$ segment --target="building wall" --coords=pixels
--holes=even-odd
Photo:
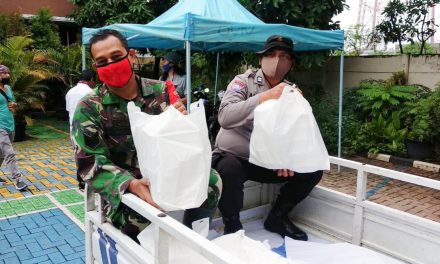
[[[436,55],[432,56],[411,56],[409,63],[409,71],[408,82],[411,84],[422,84],[432,89],[435,89],[436,83],[440,81],[440,55]]]
[[[39,8],[44,7],[50,7],[51,10],[54,16],[65,17],[69,15],[72,11],[74,9],[74,5],[66,0],[0,0],[0,13],[9,13],[18,11],[23,14],[35,14]]]
[[[343,86],[345,89],[358,86],[360,81],[367,79],[388,79],[394,72],[403,71],[407,74],[409,84],[421,84],[435,90],[436,83],[440,81],[440,55],[428,55],[418,56],[400,55],[398,56],[353,57],[344,57],[344,79]],[[296,72],[295,76],[300,84],[314,85],[318,84],[322,85],[327,93],[332,96],[337,96],[339,88],[340,62],[340,57],[333,57],[328,62],[323,69],[317,69],[306,72]]]

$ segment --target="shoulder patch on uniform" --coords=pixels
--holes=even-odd
[[[237,92],[241,91],[242,89],[246,87],[246,83],[243,82],[238,80],[235,80],[231,85],[231,90]]]

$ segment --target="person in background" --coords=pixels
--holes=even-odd
[[[17,105],[10,85],[10,73],[9,68],[4,65],[0,65],[0,136],[0,167],[5,160],[14,180],[16,189],[20,191],[25,190],[28,186],[23,180],[22,173],[19,171],[15,153],[12,144],[14,137],[15,126],[14,121],[14,112]],[[0,178],[0,182],[4,182],[4,179]]]
[[[163,64],[162,68],[163,72],[159,80],[165,81],[168,80],[172,82],[176,88],[176,90],[181,98],[181,101],[185,106],[187,101],[186,94],[186,74],[184,70],[179,67],[179,64],[181,60],[179,55],[175,52],[168,52],[163,58]]]
[[[69,114],[70,134],[72,138],[72,124],[73,116],[79,101],[87,94],[91,92],[94,85],[93,80],[92,82],[93,76],[93,72],[90,70],[84,70],[82,73],[76,86],[72,87],[67,93],[65,97],[66,103],[66,109]],[[80,190],[84,190],[85,184],[77,171],[77,176],[78,186]]]
[[[254,109],[260,104],[272,99],[279,99],[285,86],[289,84],[284,79],[294,65],[293,43],[291,39],[281,36],[275,35],[268,38],[262,51],[257,52],[261,68],[256,71],[249,70],[242,74],[236,76],[230,83],[222,99],[219,111],[218,120],[221,127],[216,139],[212,165],[219,173],[223,182],[223,191],[218,205],[225,225],[224,234],[233,233],[243,228],[240,220],[239,213],[243,206],[243,196],[244,182],[250,180],[267,183],[284,183],[276,200],[264,224],[265,229],[279,234],[283,237],[287,236],[297,240],[308,240],[307,234],[291,222],[288,216],[292,209],[307,196],[322,177],[322,171],[306,173],[299,173],[284,169],[274,171],[249,163],[249,149],[250,139],[253,128]]]

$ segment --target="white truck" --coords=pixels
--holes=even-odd
[[[309,233],[333,241],[340,241],[352,243],[387,255],[407,263],[440,264],[440,223],[371,202],[366,200],[367,174],[374,174],[434,189],[440,191],[440,181],[364,164],[357,162],[339,158],[331,157],[331,163],[338,166],[350,168],[357,171],[357,179],[356,196],[352,196],[326,188],[318,186],[311,193],[291,214],[291,218]],[[87,192],[85,221],[86,239],[86,263],[137,264],[145,263],[152,264],[168,264],[169,239],[174,239],[182,242],[197,253],[202,255],[212,263],[221,264],[236,264],[241,262],[210,241],[184,226],[173,218],[149,205],[132,194],[125,194],[122,199],[124,203],[151,221],[155,226],[154,243],[154,254],[123,234],[110,224],[105,222],[100,209],[101,202],[92,192]],[[277,186],[247,182],[245,186],[245,209],[242,213],[242,220],[246,222],[264,218],[274,198]],[[213,220],[213,226],[219,226],[221,221]]]

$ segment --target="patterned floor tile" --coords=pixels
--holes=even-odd
[[[20,263],[24,264],[31,263],[63,263],[67,261],[74,261],[78,263],[84,263],[85,252],[84,251],[84,232],[75,224],[59,209],[52,209],[43,212],[16,217],[0,221],[0,243],[1,253],[0,258],[6,263]]]
[[[12,179],[6,167],[1,167],[0,172],[0,176],[6,181],[0,185],[0,201],[26,197],[38,194],[61,190],[71,189],[77,187],[76,174],[76,167],[73,156],[73,151],[68,137],[57,139],[31,139],[21,142],[14,142],[14,148],[17,154],[19,169],[22,171],[24,180],[29,186],[28,190],[21,192],[16,190]]]
[[[81,202],[84,202],[84,197],[79,193],[75,190],[66,190],[68,191],[55,192],[50,194],[55,198],[55,199],[63,205]]]
[[[67,206],[67,209],[82,223],[84,223],[84,205],[82,204],[77,205]]]
[[[28,213],[40,210],[56,207],[46,196],[42,195],[43,196],[37,196],[31,197],[24,199],[20,199],[0,202],[0,218],[17,215],[18,214]]]

